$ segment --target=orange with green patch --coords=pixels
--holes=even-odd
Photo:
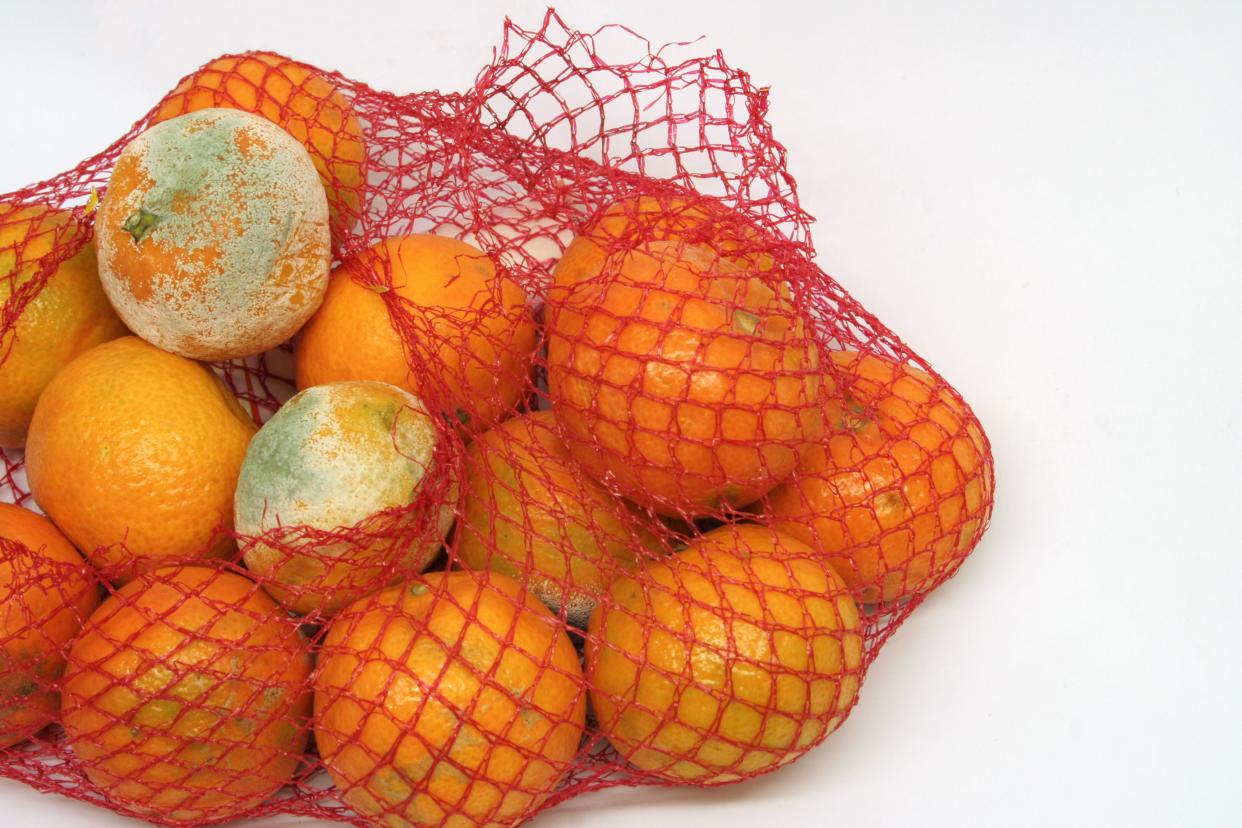
[[[841,351],[832,353],[835,374],[841,379],[841,390],[825,403],[826,440],[807,450],[794,479],[770,493],[764,510],[776,527],[818,548],[866,602],[895,601],[927,590],[955,571],[978,539],[987,521],[993,490],[993,471],[982,428],[957,394],[922,371],[878,355]]]
[[[577,651],[550,611],[514,581],[497,573],[431,573],[414,583],[393,587],[350,606],[334,620],[323,641],[315,687],[315,737],[322,759],[345,800],[363,817],[393,828],[410,825],[496,826],[513,824],[534,810],[555,789],[576,755],[585,724],[586,696]]]
[[[175,823],[238,818],[256,807],[290,781],[306,748],[311,710],[310,649],[297,627],[255,583],[239,575],[201,567],[171,567],[144,574],[109,597],[88,620],[71,650],[63,684],[62,721],[69,744],[89,779],[108,799],[138,812]]]
[[[499,273],[487,254],[461,241],[433,234],[389,238],[345,262],[333,275],[323,305],[300,334],[295,345],[295,372],[299,389],[339,380],[370,380],[386,382],[408,390],[448,414],[472,422],[492,423],[512,413],[528,389],[537,331],[519,284]]]
[[[812,548],[789,536],[756,525],[725,525],[698,538],[671,560],[649,563],[636,576],[617,578],[589,624],[586,660],[592,706],[603,734],[626,761],[664,780],[708,784],[726,783],[773,770],[796,759],[836,729],[855,702],[861,680],[863,645],[858,608],[841,579]]]
[[[706,248],[674,242],[656,242],[623,256],[601,280],[580,283],[548,308],[548,380],[553,406],[572,455],[595,475],[607,475],[628,498],[671,516],[709,515],[748,505],[790,475],[804,446],[822,436],[821,383],[817,346],[782,284],[773,289],[765,280],[738,270]]]
[[[61,700],[54,686],[65,669],[67,646],[99,602],[98,583],[79,553],[48,519],[14,504],[0,503],[0,750],[27,739],[57,718]]]
[[[448,430],[434,421],[419,398],[386,383],[353,381],[316,386],[297,393],[266,423],[251,442],[239,476],[234,502],[235,528],[244,537],[244,561],[274,597],[293,612],[330,614],[358,598],[421,571],[432,561],[452,525],[459,492],[455,458],[442,443]]]
[[[261,353],[289,339],[318,308],[327,285],[329,250],[326,197],[314,168],[303,146],[267,119],[236,110],[207,109],[156,125],[132,140],[119,157],[97,215],[96,238],[101,284],[119,315],[133,331],[162,349],[195,359],[220,360]]]
[[[163,101],[153,117],[153,124],[206,108],[230,108],[250,112],[270,120],[303,144],[326,190],[332,239],[337,246],[348,235],[360,217],[362,193],[366,180],[366,148],[360,123],[349,101],[328,78],[306,66],[273,53],[259,52],[247,55],[220,57],[181,82]]]
[[[0,203],[0,448],[21,448],[39,395],[53,376],[76,356],[105,341],[125,335],[126,330],[108,302],[100,284],[89,232],[76,222],[70,213],[45,206]],[[63,259],[40,286],[36,282],[47,258],[75,248],[77,252]],[[12,317],[21,302],[20,316]]]

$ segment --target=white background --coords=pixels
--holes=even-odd
[[[738,4],[693,0],[563,5],[560,13],[579,29],[621,21],[657,43],[698,37],[772,89],[770,116],[816,227],[821,264],[959,387],[989,430],[1000,486],[993,526],[974,559],[899,630],[872,669],[853,717],[823,746],[786,771],[726,790],[618,790],[573,800],[535,819],[537,828],[664,826],[1226,825],[1239,820],[1242,534],[1242,3],[1059,2]],[[491,54],[505,14],[534,27],[543,10],[536,1],[388,4],[302,2],[298,13],[241,2],[103,2],[89,10],[27,0],[0,13],[0,193],[68,168],[121,133],[184,74],[218,53],[271,48],[391,90],[464,89]],[[0,782],[0,823],[119,827],[128,821]]]

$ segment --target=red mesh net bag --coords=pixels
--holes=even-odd
[[[272,53],[221,57],[188,77],[114,145],[65,174],[0,198],[0,441],[5,447],[0,514],[0,774],[161,824],[205,824],[278,812],[391,826],[513,824],[578,793],[615,785],[730,783],[794,761],[837,729],[857,701],[865,671],[895,627],[963,562],[987,527],[994,489],[990,448],[979,423],[954,389],[815,264],[809,222],[765,116],[766,94],[720,56],[684,57],[684,46],[657,50],[621,26],[579,34],[550,13],[535,32],[507,24],[502,48],[466,93],[390,94]],[[126,201],[145,187],[128,146],[156,125],[207,124],[218,108],[255,113],[297,141],[326,194],[298,255],[333,265],[292,340],[255,356],[200,364],[182,355],[187,339],[145,343],[151,323],[134,308],[162,290],[189,304],[202,299],[187,273],[228,249],[177,243],[177,221],[200,215],[177,200]],[[287,337],[266,311],[299,306],[296,291],[275,302],[245,299],[259,335]],[[123,293],[106,279],[104,300],[95,273],[125,273]],[[291,280],[303,260],[275,259]],[[212,353],[199,329],[190,344]]]

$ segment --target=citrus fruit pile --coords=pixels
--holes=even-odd
[[[767,95],[717,58],[676,64],[639,54],[606,58],[551,13],[537,32],[508,27],[505,47],[467,95],[389,95],[269,52],[223,57],[187,77],[116,145],[61,176],[0,199],[0,774],[160,824],[197,825],[284,812],[371,825],[511,825],[577,793],[621,783],[723,785],[792,763],[838,728],[858,701],[865,670],[890,632],[963,562],[988,526],[994,485],[987,437],[961,396],[813,264],[807,224],[763,113]]]

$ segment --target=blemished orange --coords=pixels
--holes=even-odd
[[[596,476],[607,476],[626,497],[672,517],[716,514],[750,504],[793,473],[799,450],[822,436],[821,381],[818,346],[783,285],[740,271],[705,247],[674,242],[654,242],[623,257],[614,272],[570,288],[561,299],[548,305],[548,392],[571,454]]]
[[[610,602],[600,604],[589,625],[586,658],[591,701],[602,732],[624,760],[662,779],[710,784],[730,782],[780,767],[806,752],[838,727],[856,700],[862,674],[863,648],[858,607],[840,578],[810,546],[765,527],[741,524],[718,527],[692,542],[672,560],[648,564],[639,575],[613,581]]]
[[[40,506],[96,567],[113,580],[124,580],[141,570],[196,557],[225,557],[237,548],[231,536],[234,490],[248,442],[257,429],[226,385],[202,364],[164,352],[136,337],[126,337],[102,344],[75,359],[50,382],[37,404],[26,445],[26,465],[31,492]]]
[[[497,273],[491,258],[477,248],[451,238],[431,234],[389,238],[347,260],[332,276],[323,305],[302,331],[295,343],[295,378],[300,389],[340,380],[370,380],[386,382],[412,392],[425,402],[465,421],[491,423],[513,412],[528,388],[537,331],[519,284]]]
[[[613,577],[636,568],[640,556],[657,554],[663,549],[653,521],[613,495],[578,468],[557,435],[553,412],[541,411],[508,420],[472,441],[466,452],[466,468],[462,514],[458,524],[456,551],[462,562],[472,569],[493,569],[521,582],[554,612],[564,611],[568,622],[584,628],[599,596],[605,593]]]
[[[770,270],[774,264],[772,256],[765,249],[760,232],[745,216],[730,210],[721,202],[702,196],[691,198],[681,195],[664,194],[639,196],[612,204],[582,229],[565,250],[553,271],[553,283],[556,289],[564,289],[598,276],[605,268],[607,258],[654,241],[677,241],[705,246],[720,254],[738,268],[748,270]]]
[[[153,124],[206,108],[231,108],[257,114],[275,123],[303,144],[326,190],[333,243],[338,245],[356,224],[360,215],[362,191],[366,180],[366,147],[360,123],[349,101],[327,77],[300,63],[273,53],[259,52],[218,58],[182,81],[162,102],[153,117]]]
[[[20,205],[0,202],[0,407],[0,449],[21,447],[38,397],[51,378],[73,358],[100,343],[126,334],[126,330],[110,305],[100,285],[90,233],[76,222],[70,213],[41,205]],[[42,277],[44,259],[76,247],[81,249],[59,262],[39,287],[33,284]]]
[[[119,316],[135,334],[170,352],[195,359],[222,360],[262,353],[288,340],[318,308],[328,282],[330,247],[325,191],[303,146],[285,132],[261,116],[230,109],[205,109],[157,124],[133,139],[119,156],[97,214],[95,238],[101,285]]]
[[[99,587],[93,572],[74,548],[50,521],[34,512],[12,504],[0,503],[0,750],[30,737],[57,718],[61,700],[54,686],[64,671],[68,644],[99,603]]]
[[[994,483],[992,466],[983,431],[958,394],[920,370],[879,355],[837,350],[830,355],[842,385],[825,405],[826,439],[806,452],[794,479],[771,492],[765,509],[774,526],[818,548],[865,602],[893,601],[928,590],[956,570],[986,527]]]
[[[146,573],[108,597],[88,620],[71,649],[63,683],[62,722],[69,744],[87,776],[111,802],[172,822],[220,820],[244,815],[289,782],[302,758],[309,732],[312,661],[308,644],[296,626],[255,583],[238,574],[194,566],[165,568]]]
[[[322,644],[315,690],[315,736],[321,757],[345,801],[366,818],[393,828],[410,825],[508,826],[537,807],[552,792],[575,758],[585,724],[586,694],[576,650],[564,630],[540,602],[513,580],[494,572],[459,572],[427,574],[417,581],[387,589],[351,605],[335,618]]]
[[[294,612],[330,614],[359,598],[426,568],[435,557],[453,523],[459,498],[458,470],[444,438],[457,436],[413,395],[386,383],[354,381],[314,386],[294,394],[263,426],[250,443],[238,480],[234,502],[236,533],[249,539],[243,544],[245,564],[277,601]]]

